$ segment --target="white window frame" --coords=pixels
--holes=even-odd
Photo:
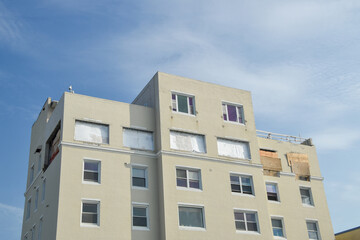
[[[132,189],[147,190],[148,190],[149,186],[148,185],[148,165],[136,164],[131,164],[131,183]],[[135,186],[133,184],[133,168],[141,169],[145,171],[145,187]]]
[[[175,175],[176,185],[177,189],[184,190],[198,191],[202,191],[202,178],[201,169],[199,168],[190,167],[186,166],[176,166],[175,169]],[[187,187],[179,186],[177,184],[177,172],[178,168],[180,170],[184,170],[186,171],[186,175]],[[199,180],[199,188],[191,188],[190,185],[190,180],[188,172],[190,171],[198,172]]]
[[[41,240],[42,235],[43,221],[43,216],[40,217],[39,225],[37,240]]]
[[[84,158],[83,160],[82,177],[82,182],[83,184],[87,184],[100,185],[101,183],[101,160],[97,159],[89,158]],[[98,163],[98,180],[97,182],[93,181],[86,180],[84,179],[85,175],[85,162],[94,162]],[[96,171],[92,171],[90,172],[94,172]]]
[[[234,220],[236,233],[241,233],[254,234],[259,235],[261,234],[260,229],[259,219],[258,215],[258,211],[256,210],[250,209],[246,209],[234,208],[233,210],[234,216]],[[255,214],[255,218],[257,227],[257,231],[249,231],[248,228],[247,224],[246,213]],[[240,213],[244,213],[244,217],[245,229],[247,230],[240,230],[236,229],[236,223],[235,216],[235,212]]]
[[[223,101],[221,102],[221,106],[222,118],[224,114],[226,114],[227,118],[227,120],[223,119],[225,122],[230,123],[242,125],[245,125],[245,119],[244,108],[243,104],[229,102],[227,101]],[[227,105],[230,105],[236,107],[237,121],[231,121],[229,120],[229,116],[228,112]],[[241,115],[243,122],[239,122],[239,116]],[[223,106],[225,103],[225,113],[224,111]],[[239,113],[239,106],[241,109],[241,113]]]
[[[150,229],[150,225],[149,208],[149,203],[144,203],[132,202],[131,215],[132,229],[135,230],[142,230],[149,231]],[[134,218],[133,211],[133,207],[144,208],[146,209],[146,213],[147,227],[138,226],[134,226],[133,219]]]
[[[100,200],[98,199],[82,199],[81,202],[80,222],[80,226],[83,227],[99,227],[100,225]],[[97,204],[97,223],[83,223],[82,221],[83,207],[83,203],[96,204]]]
[[[46,198],[46,178],[44,178],[42,182],[42,186],[41,199],[42,204],[45,200]]]
[[[245,140],[239,139],[230,138],[224,137],[217,137],[217,144],[218,156],[229,158],[236,159],[242,159],[250,161],[252,157],[251,154],[250,142]],[[230,156],[225,154],[221,154],[219,150],[219,140],[221,140],[231,142],[237,142],[247,144],[248,158],[245,157],[247,156],[241,157]]]
[[[171,102],[171,108],[172,112],[189,116],[196,116],[195,96],[196,95],[191,94],[183,93],[175,91],[171,91],[171,98],[170,96]],[[186,97],[187,97],[187,101],[188,113],[180,112],[179,113],[178,99],[178,95],[180,95]],[[193,100],[193,102],[194,114],[191,114],[190,107],[189,98],[192,98]],[[176,111],[173,110],[173,101],[172,97],[173,93],[175,95]]]
[[[267,181],[265,183],[265,187],[267,187],[266,186],[267,184],[274,185],[275,185],[276,189],[277,198],[276,202],[275,200],[269,200],[267,195],[267,200],[270,202],[276,203],[280,203],[280,197],[278,184],[277,182]],[[268,194],[267,189],[265,188],[266,189],[266,195]]]
[[[35,240],[35,239],[36,233],[35,235],[36,231],[36,224],[34,224],[30,230],[31,232],[31,240]]]
[[[101,121],[95,121],[79,119],[75,119],[74,128],[74,141],[78,141],[79,142],[95,144],[100,145],[109,145],[110,143],[110,124],[99,122]],[[103,142],[99,143],[99,142],[88,141],[80,139],[77,139],[75,134],[76,130],[76,122],[81,122],[89,124],[98,125],[100,125],[107,126],[108,130],[108,142]]]
[[[276,220],[280,220],[282,225],[282,230],[283,234],[282,238],[281,236],[274,236],[274,235],[272,236],[276,239],[286,239],[286,233],[285,229],[284,218],[281,216],[276,216],[272,215],[270,220],[271,220],[271,225],[272,231],[273,233],[272,219]]]
[[[41,158],[42,156],[40,152],[39,154],[38,159],[37,163],[38,161],[37,165],[38,163],[38,173],[41,172],[42,159]]]
[[[29,176],[30,174],[29,179],[29,186],[32,184],[35,178],[35,164],[33,163],[30,168],[30,172]]]
[[[39,187],[38,185],[35,189],[35,198],[34,207],[34,211],[35,213],[38,209],[39,201]]]
[[[206,225],[205,214],[205,210],[204,205],[200,204],[184,203],[179,202],[178,205],[178,225],[180,230],[184,230],[201,231],[206,231]],[[183,226],[180,225],[180,213],[179,209],[180,207],[191,208],[198,208],[202,209],[202,213],[203,227],[199,227]]]
[[[309,207],[313,207],[315,206],[313,197],[311,187],[307,186],[299,186],[299,190],[301,201],[303,206]],[[309,191],[310,203],[311,204],[304,203],[302,199],[301,190],[302,189],[307,190]]]
[[[322,240],[319,227],[318,220],[316,219],[305,219],[306,221],[306,228],[308,233],[309,231],[307,227],[307,223],[315,223],[316,225],[318,237],[318,239],[315,240]],[[312,239],[308,238],[311,240],[314,240],[316,239]]]
[[[234,172],[230,172],[229,176],[230,184],[230,188],[231,192],[233,195],[237,195],[246,196],[255,197],[255,190],[254,186],[253,177],[251,174],[240,173]],[[249,194],[243,193],[242,182],[241,177],[245,177],[250,178],[250,181],[252,190],[252,194]],[[241,191],[241,193],[239,192],[234,192],[232,191],[231,182],[231,176],[235,176],[239,178],[240,187]]]

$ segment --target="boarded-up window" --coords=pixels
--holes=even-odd
[[[86,122],[82,121],[76,121],[75,124],[75,140],[88,142],[97,143],[108,144],[109,142],[109,126],[107,125],[95,123]]]
[[[233,140],[218,138],[217,140],[218,154],[222,156],[225,156],[234,158],[251,159],[251,157],[249,147],[249,143],[247,142]]]
[[[170,147],[173,149],[187,151],[201,153],[205,153],[206,151],[205,140],[203,135],[193,134],[175,131],[170,131]]]
[[[268,150],[264,149],[260,149],[260,159],[263,166],[264,171],[264,175],[273,176],[278,176],[278,173],[282,171],[281,159],[277,157],[279,156],[278,155],[276,151]]]
[[[133,129],[125,128],[123,130],[123,145],[127,147],[139,149],[150,150],[154,150],[153,136],[152,132],[145,131]]]
[[[292,172],[295,173],[297,178],[303,180],[309,180],[310,175],[309,162],[307,154],[297,153],[287,153],[287,157],[289,165],[292,168]]]

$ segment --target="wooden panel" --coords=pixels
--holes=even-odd
[[[291,166],[293,162],[302,162],[307,163],[309,162],[307,154],[297,153],[287,153],[287,158],[290,166]]]
[[[293,162],[292,169],[294,174],[295,173],[297,175],[306,176],[310,176],[309,164],[308,163],[300,162]]]
[[[261,161],[262,165],[263,165],[263,169],[266,170],[278,171],[278,172],[282,171],[281,159],[279,158],[274,158],[263,156],[260,157]]]
[[[278,158],[278,153],[276,152],[262,149],[261,148],[260,153],[261,158],[262,156],[267,157],[274,158]]]

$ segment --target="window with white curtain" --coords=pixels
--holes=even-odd
[[[135,129],[125,128],[123,130],[123,145],[127,147],[139,149],[148,150],[154,150],[153,133],[151,132],[139,130]]]
[[[249,143],[247,142],[232,140],[220,138],[217,139],[218,154],[221,156],[231,157],[234,158],[251,159],[250,151],[249,147]]]
[[[206,151],[205,140],[204,135],[193,134],[189,133],[174,131],[170,131],[170,146],[172,149],[193,152],[202,153],[206,153]]]
[[[105,144],[109,144],[109,127],[108,125],[89,122],[75,120],[75,134],[74,136],[75,140],[80,141],[96,143]]]
[[[199,206],[200,207],[194,206],[179,206],[179,221],[180,227],[186,227],[205,228],[204,219],[203,207]]]

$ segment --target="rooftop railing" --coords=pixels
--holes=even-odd
[[[308,145],[312,146],[312,143],[311,138],[307,139],[305,138],[288,135],[275,133],[269,132],[268,131],[256,130],[257,136],[259,137],[276,140],[280,141],[284,141],[293,143],[300,144]]]

